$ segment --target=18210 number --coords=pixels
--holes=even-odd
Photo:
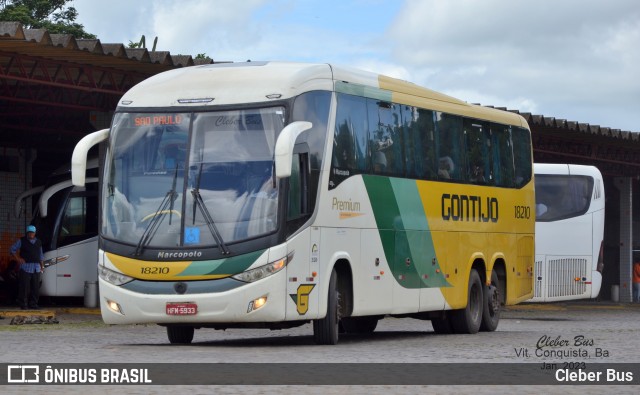
[[[169,268],[167,267],[141,267],[141,274],[168,274],[169,272]]]
[[[515,212],[514,214],[516,219],[530,219],[531,210],[529,206],[522,206],[516,205],[518,206],[514,206]]]

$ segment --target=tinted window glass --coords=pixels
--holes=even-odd
[[[511,136],[511,131],[509,126],[495,124],[491,124],[492,154],[493,156],[495,185],[503,187],[512,187],[514,184],[514,169]]]
[[[436,123],[438,151],[438,180],[450,180],[461,181],[465,180],[465,167],[464,152],[462,148],[462,117],[439,112],[436,115]]]
[[[512,135],[514,158],[515,182],[516,187],[521,187],[527,184],[531,180],[532,174],[531,142],[530,138],[530,134],[528,130],[521,128],[514,127],[512,130]]]
[[[336,125],[334,135],[334,148],[332,165],[338,168],[347,169],[356,173],[366,171],[367,169],[367,157],[368,127],[366,107],[366,99],[359,97],[348,95],[339,95],[338,100],[338,108],[336,118]]]
[[[537,175],[535,179],[536,199],[536,221],[545,222],[559,220],[582,215],[588,210],[590,204],[593,191],[593,178],[586,176],[544,175]]]
[[[369,112],[377,115],[377,121],[371,128],[371,142],[370,142],[372,161],[372,169],[374,174],[384,174],[399,177],[404,176],[404,158],[401,141],[402,141],[401,115],[400,111],[401,105],[373,100],[369,99]]]
[[[469,119],[464,119],[464,131],[465,145],[467,156],[467,178],[470,182],[475,184],[490,185],[494,184],[493,175],[493,165],[490,154],[491,142],[487,123]]]

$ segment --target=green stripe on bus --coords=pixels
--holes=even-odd
[[[231,275],[239,273],[244,271],[252,265],[265,250],[261,250],[233,257],[218,260],[198,261],[192,262],[179,276],[217,275],[222,275],[226,274]]]
[[[362,176],[369,196],[375,196],[375,199],[370,199],[386,258],[394,277],[399,284],[406,288],[445,287],[450,286],[445,277],[436,257],[435,249],[424,210],[422,201],[415,181],[375,176]]]
[[[392,92],[373,87],[369,86],[362,85],[354,83],[349,83],[341,81],[335,81],[335,92],[342,93],[376,99],[388,102],[391,102],[392,98]]]
[[[403,229],[403,226],[397,201],[389,178],[387,177],[363,175],[363,179],[372,207],[377,226],[379,230],[398,229]]]
[[[403,225],[402,229],[409,230],[420,230],[427,231],[429,229],[422,201],[418,191],[416,182],[412,180],[394,179],[390,179],[390,184],[398,206]]]

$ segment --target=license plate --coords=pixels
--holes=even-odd
[[[166,315],[193,315],[197,314],[197,304],[193,303],[166,303]]]

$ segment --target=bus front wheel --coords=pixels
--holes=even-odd
[[[171,344],[190,344],[193,340],[195,328],[191,326],[182,326],[170,325],[166,327],[167,333],[168,338]]]
[[[339,312],[339,294],[337,276],[335,269],[332,271],[329,283],[329,287],[327,303],[327,312],[325,318],[314,320],[313,323],[314,339],[317,344],[324,345],[334,345],[338,343],[340,317]]]
[[[452,325],[455,333],[462,334],[473,334],[478,332],[482,321],[483,309],[483,285],[476,269],[472,269],[470,273],[468,287],[468,297],[467,306],[463,309],[452,311]]]

